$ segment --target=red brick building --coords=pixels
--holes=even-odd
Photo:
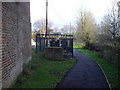
[[[0,88],[6,88],[10,87],[21,71],[22,71],[23,67],[24,64],[29,62],[31,59],[31,31],[30,14],[30,3],[28,2],[0,2],[0,84]]]

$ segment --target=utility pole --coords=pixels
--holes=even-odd
[[[48,44],[47,36],[48,26],[48,0],[46,0],[46,32],[45,36],[46,40],[46,48]]]
[[[69,34],[72,34],[71,27],[71,21],[70,23],[70,30]]]

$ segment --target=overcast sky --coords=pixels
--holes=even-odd
[[[48,0],[48,18],[53,21],[54,25],[54,26],[59,27],[60,27],[65,24],[70,24],[70,22],[73,24],[75,22],[77,13],[77,10],[83,6],[92,11],[97,21],[100,21],[103,16],[107,13],[108,9],[111,5],[112,4],[110,4],[112,0]],[[30,0],[31,10],[31,22],[33,23],[37,20],[41,18],[45,18],[45,10],[46,10],[45,8],[46,0]]]

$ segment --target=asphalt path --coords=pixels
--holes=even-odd
[[[58,88],[108,88],[109,90],[109,86],[105,77],[102,71],[96,62],[94,61],[88,56],[81,52],[80,52],[76,49],[72,50],[74,51],[74,56],[77,61],[77,62],[73,67],[65,76],[61,82],[55,87]]]

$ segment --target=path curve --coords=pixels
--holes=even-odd
[[[74,51],[74,57],[76,58],[77,62],[73,67],[67,74],[61,82],[61,83],[56,86],[56,88],[109,88],[109,86],[103,73],[99,66],[88,56],[80,52],[76,49],[72,50]]]

